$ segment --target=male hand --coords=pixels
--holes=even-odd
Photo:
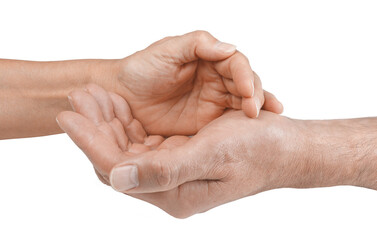
[[[288,186],[296,180],[290,176],[306,166],[304,161],[295,157],[302,144],[296,137],[298,131],[291,120],[272,113],[262,111],[259,119],[249,119],[241,111],[227,113],[210,123],[191,138],[184,136],[174,136],[166,139],[160,136],[147,135],[140,122],[133,118],[126,101],[118,95],[104,90],[96,85],[89,85],[87,89],[74,91],[70,95],[70,101],[76,112],[61,112],[57,118],[60,126],[86,154],[93,164],[99,177],[104,183],[112,185],[114,189],[154,204],[176,217],[186,217],[209,209],[227,202],[273,188]]]
[[[246,57],[236,50],[235,46],[220,42],[208,33],[203,31],[197,31],[180,36],[165,38],[153,44],[144,50],[138,52],[120,61],[117,72],[118,82],[109,88],[127,100],[135,117],[141,122],[148,133],[169,136],[177,134],[188,135],[194,134],[209,122],[222,115],[226,109],[242,109],[246,115],[253,118],[257,117],[262,106],[267,110],[277,113],[282,113],[282,106],[272,94],[263,91],[260,79],[252,70]]]
[[[161,208],[173,216],[183,218],[234,200],[270,189],[286,187],[314,187],[344,185],[353,185],[376,189],[376,161],[375,145],[376,120],[372,118],[344,120],[314,121],[294,120],[262,110],[258,119],[250,119],[240,111],[229,111],[203,128],[193,137],[173,136],[166,139],[160,136],[147,135],[140,122],[133,118],[126,101],[118,95],[110,93],[95,85],[89,85],[86,91],[76,91],[71,94],[71,103],[76,112],[63,112],[57,117],[61,127],[86,154],[93,164],[100,178],[104,183],[109,184],[116,190],[151,203]]]

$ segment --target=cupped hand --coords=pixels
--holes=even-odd
[[[84,90],[75,90],[69,94],[68,99],[74,111],[67,111],[60,113],[57,117],[57,121],[59,125],[83,151],[92,162],[96,172],[101,181],[108,184],[109,177],[109,173],[113,166],[126,158],[155,149],[160,149],[171,148],[184,142],[190,138],[183,136],[173,136],[166,139],[159,135],[147,135],[141,123],[132,116],[129,106],[123,98],[112,92],[108,92],[97,85],[93,84],[88,84]]]
[[[121,60],[119,65],[118,84],[113,87],[114,91],[126,99],[130,106],[135,117],[141,122],[148,133],[169,136],[178,134],[187,135],[194,134],[209,122],[220,116],[228,109],[242,109],[248,117],[257,117],[262,106],[267,110],[277,113],[282,113],[282,106],[272,94],[263,91],[260,79],[252,70],[246,57],[236,50],[235,46],[220,42],[207,32],[197,31],[180,36],[166,38],[154,43],[147,48]]]
[[[258,119],[250,119],[240,111],[230,111],[207,125],[191,138],[184,136],[174,136],[166,139],[157,135],[147,135],[140,122],[133,118],[126,101],[117,94],[107,92],[95,85],[89,85],[85,91],[75,91],[70,94],[70,100],[75,112],[61,112],[57,119],[60,126],[85,153],[93,164],[99,177],[104,183],[109,184],[116,190],[156,205],[175,217],[183,218],[228,202],[266,190],[289,185],[293,181],[291,176],[302,167],[297,163],[291,153],[298,154],[301,145],[297,138],[297,130],[292,120],[263,110]]]

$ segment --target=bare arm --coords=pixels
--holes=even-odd
[[[302,135],[301,139],[305,142],[305,148],[303,160],[305,164],[302,168],[298,168],[300,177],[291,187],[321,187],[341,185],[351,185],[369,188],[377,190],[377,118],[367,118],[336,120],[308,121],[298,121]]]
[[[70,109],[67,97],[68,93],[77,88],[82,88],[86,83],[94,82],[104,87],[108,87],[113,81],[113,71],[115,60],[80,60],[49,62],[39,62],[12,60],[0,60],[0,139],[38,136],[59,133],[61,132],[55,120],[57,114],[62,111]]]
[[[5,60],[0,60],[0,139],[46,135],[61,132],[54,121],[58,112],[70,109],[67,98],[68,93],[77,88],[83,88],[86,83],[95,83],[106,89],[117,93],[128,101],[134,114],[144,125],[148,133],[162,134],[167,136],[177,134],[192,135],[212,120],[223,114],[226,109],[242,109],[248,117],[257,117],[261,108],[278,113],[282,113],[283,107],[272,94],[263,90],[260,78],[251,68],[247,59],[242,53],[236,51],[235,46],[220,42],[207,32],[198,31],[179,36],[166,38],[151,45],[147,48],[123,59],[115,60],[81,60],[50,62],[40,62]]]

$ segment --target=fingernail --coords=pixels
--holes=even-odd
[[[255,105],[256,107],[257,113],[256,117],[258,117],[260,112],[260,103],[259,98],[254,98]]]
[[[280,108],[281,110],[280,114],[284,112],[284,108],[283,104],[279,101],[277,102],[280,104]]]
[[[137,166],[131,165],[128,165],[119,167],[113,169],[110,175],[110,180],[111,186],[117,191],[122,192],[136,187],[139,185],[138,176],[138,170]]]
[[[218,41],[216,44],[216,48],[225,53],[231,53],[235,51],[236,50],[236,46],[231,44]]]
[[[255,92],[254,83],[253,79],[251,80],[252,88],[252,92],[251,97],[253,97]]]
[[[56,121],[59,127],[65,132],[67,131],[61,126],[59,121],[57,117],[56,120]]]
[[[67,97],[70,104],[73,110],[75,111],[75,109],[73,105],[72,98],[69,94],[68,97]]]

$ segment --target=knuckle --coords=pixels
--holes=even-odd
[[[172,182],[172,174],[171,167],[166,163],[160,161],[162,160],[155,160],[152,165],[153,171],[155,174],[156,179],[157,183],[159,186],[164,188],[170,186]]]
[[[166,37],[165,37],[155,43],[155,45],[162,44],[163,44],[177,37],[175,36],[168,36]]]
[[[168,36],[164,37],[162,40],[161,38],[161,42],[164,42],[169,40],[175,37],[172,36]]]
[[[240,60],[241,61],[246,65],[250,65],[250,62],[248,57],[242,53],[241,52],[237,52],[238,55]]]
[[[213,36],[208,32],[203,30],[198,30],[194,32],[193,33],[195,37],[198,41],[204,41],[210,38],[211,37]]]
[[[232,56],[232,57],[234,61],[232,62],[236,65],[241,65],[243,67],[248,67],[250,66],[250,62],[248,57],[242,53],[238,51]]]
[[[152,47],[158,46],[165,43],[166,42],[176,37],[172,36],[167,36],[153,43],[147,47],[147,49],[154,48]]]

